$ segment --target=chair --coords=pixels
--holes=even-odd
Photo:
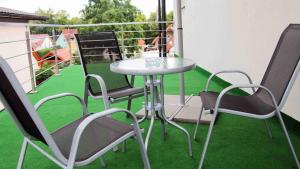
[[[293,156],[298,168],[300,169],[300,167],[296,153],[291,142],[280,112],[286,101],[292,87],[299,73],[300,67],[299,59],[300,57],[300,24],[291,24],[285,29],[280,38],[264,76],[260,85],[256,84],[252,84],[250,77],[245,73],[241,71],[223,71],[213,74],[208,80],[205,91],[200,93],[200,96],[203,103],[194,134],[194,138],[196,138],[199,121],[203,110],[213,110],[212,121],[211,121],[207,136],[199,164],[199,169],[201,169],[203,164],[210,138],[218,112],[222,112],[247,117],[259,119],[267,119],[276,115],[278,118],[290,147]],[[212,77],[221,73],[241,73],[247,76],[251,84],[239,84],[230,86],[226,88],[220,93],[209,91],[208,90]],[[227,94],[231,90],[237,88],[249,88],[254,90],[254,93],[248,96],[235,96]]]
[[[93,114],[89,114],[83,100],[79,97],[70,93],[65,93],[47,97],[41,100],[33,107],[17,79],[12,70],[4,59],[0,56],[0,90],[1,88],[0,98],[15,122],[17,126],[24,135],[24,139],[17,168],[21,169],[28,144],[32,146],[38,151],[62,168],[67,169],[71,169],[75,166],[81,166],[86,165],[98,158],[100,158],[103,166],[105,164],[100,157],[105,153],[123,141],[134,136],[138,141],[141,152],[143,162],[146,169],[151,169],[142,138],[140,129],[135,116],[130,111],[119,109],[109,109],[105,111]],[[83,107],[83,116],[75,121],[68,124],[52,133],[49,133],[36,112],[39,107],[46,102],[58,98],[66,97],[69,96],[76,97]],[[118,112],[122,112],[128,114],[133,120],[133,125],[122,123],[107,116]],[[48,146],[53,153],[50,154],[37,145],[36,142],[41,142]]]
[[[55,63],[55,53],[54,55],[53,51],[50,51],[46,53],[42,56],[38,55],[40,54],[32,48],[32,54],[34,58],[35,58],[38,63],[38,65],[40,68],[43,67],[44,63]],[[61,62],[62,60],[62,58],[61,60],[58,56],[58,62]]]
[[[128,100],[128,105],[127,109],[130,110],[131,108],[131,102],[133,98],[139,97],[144,95],[144,91],[146,95],[148,91],[144,88],[138,88],[134,87],[134,76],[131,76],[131,83],[129,83],[128,76],[119,74],[110,71],[110,65],[112,62],[122,60],[121,52],[118,45],[118,41],[114,32],[112,31],[106,31],[104,32],[99,32],[87,34],[77,34],[75,35],[79,48],[81,61],[85,75],[85,95],[84,99],[87,105],[88,101],[88,96],[91,96],[95,99],[103,99],[105,107],[105,109],[109,108],[111,103],[115,103],[121,101]]]

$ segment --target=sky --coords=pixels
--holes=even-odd
[[[33,13],[39,8],[46,10],[46,9],[51,8],[55,10],[55,11],[60,10],[65,10],[73,17],[77,16],[78,18],[80,15],[80,11],[84,8],[85,4],[87,4],[88,0],[0,0],[0,7],[5,7],[9,8]],[[149,16],[150,12],[158,10],[157,9],[157,0],[131,0],[133,5],[137,6],[144,13],[148,16]],[[173,9],[173,0],[166,0],[167,13]]]

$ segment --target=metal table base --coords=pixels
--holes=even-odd
[[[155,116],[159,119],[161,123],[162,135],[163,140],[167,139],[166,138],[166,129],[165,124],[169,124],[175,127],[180,130],[186,135],[188,143],[188,151],[190,156],[192,156],[192,147],[190,135],[186,129],[174,122],[168,119],[165,114],[164,105],[164,86],[163,82],[164,78],[164,75],[160,75],[160,77],[158,80],[156,75],[149,75],[149,81],[147,76],[144,76],[144,88],[146,89],[150,89],[150,98],[151,96],[150,100],[146,91],[144,94],[145,94],[145,113],[144,117],[138,122],[142,122],[147,118],[148,112],[152,113],[150,115],[150,124],[145,141],[145,145],[146,149],[147,150],[149,143],[150,138],[154,124]]]

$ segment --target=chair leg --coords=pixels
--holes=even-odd
[[[162,118],[160,121],[161,121],[161,132],[163,141],[166,141],[166,136],[167,134],[166,129],[165,122]]]
[[[211,135],[214,125],[216,118],[218,114],[218,113],[216,110],[213,114],[212,121],[211,121],[207,136],[206,138],[205,145],[204,145],[201,157],[198,169],[202,169],[203,163],[204,163],[204,159],[206,154],[207,149],[210,139]]]
[[[17,169],[22,169],[23,164],[26,152],[28,145],[28,143],[25,137],[22,145],[22,147],[21,152],[19,158]]]
[[[271,129],[269,124],[267,120],[268,119],[264,120],[265,126],[268,132],[270,138],[272,139],[273,138]]]
[[[127,110],[131,111],[131,109],[132,99],[130,95],[129,97],[127,106]],[[127,114],[126,117],[129,118],[131,116]]]
[[[140,132],[135,132],[136,136],[136,139],[139,145],[140,151],[144,165],[144,169],[151,169],[150,164],[148,157],[146,148],[142,138],[142,136]]]
[[[298,169],[300,169],[300,166],[297,155],[296,155],[293,145],[291,141],[288,133],[283,120],[280,112],[278,110],[277,112],[277,116],[283,129],[285,135],[289,145],[291,151],[295,161]]]
[[[101,156],[99,159],[102,167],[106,167],[107,166],[103,158]]]
[[[126,141],[127,140],[123,141],[122,146],[122,152],[125,153],[126,151]]]
[[[150,125],[149,126],[147,134],[145,140],[145,146],[146,152],[148,147],[148,146],[151,134],[152,134],[152,130],[154,125],[154,121],[155,121],[153,113],[151,113]]]
[[[194,140],[196,140],[198,129],[199,123],[204,109],[202,105],[199,116],[198,117],[197,122],[194,133],[194,138],[193,136]]]

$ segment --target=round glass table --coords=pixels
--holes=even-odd
[[[131,59],[114,62],[110,66],[111,71],[122,74],[131,75],[139,75],[144,77],[145,101],[145,114],[143,118],[138,121],[143,122],[147,117],[150,111],[150,124],[148,132],[146,137],[145,144],[147,150],[149,142],[154,123],[155,115],[161,122],[162,134],[164,141],[166,137],[166,133],[165,124],[167,123],[181,130],[186,136],[188,141],[188,145],[189,155],[192,156],[192,152],[191,141],[190,135],[187,130],[182,127],[176,123],[168,119],[165,114],[164,107],[164,75],[168,74],[179,73],[185,72],[191,70],[196,67],[195,62],[191,60],[182,58],[163,58],[157,57],[153,58],[145,58]],[[148,96],[148,92],[150,88],[150,99]]]

